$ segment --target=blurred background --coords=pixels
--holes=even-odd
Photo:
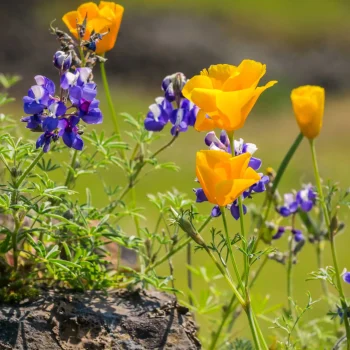
[[[145,113],[155,97],[163,95],[160,86],[164,76],[179,71],[190,77],[212,64],[225,63],[237,65],[242,59],[249,58],[265,63],[268,67],[264,81],[279,80],[278,84],[263,94],[247,121],[245,128],[235,134],[258,145],[257,156],[263,160],[263,167],[271,166],[275,169],[299,132],[293,115],[289,97],[292,88],[304,84],[317,84],[326,88],[326,106],[323,131],[317,142],[320,167],[323,178],[340,182],[342,189],[349,186],[350,164],[349,160],[350,102],[350,6],[349,0],[305,0],[301,1],[279,0],[146,0],[119,0],[126,9],[116,46],[107,56],[108,60],[106,67],[113,92],[113,98],[118,112]],[[49,23],[56,18],[55,26],[66,30],[61,19],[64,13],[75,9],[83,2],[76,0],[43,1],[39,0],[7,1],[0,14],[1,49],[0,54],[0,72],[22,75],[23,80],[10,91],[18,101],[6,108],[16,120],[22,116],[21,98],[33,83],[33,77],[39,73],[57,81],[56,71],[52,64],[52,57],[57,48],[57,41],[48,33]],[[182,135],[174,146],[162,155],[163,160],[176,162],[182,169],[178,174],[163,170],[143,179],[137,190],[139,205],[147,209],[144,213],[148,218],[140,224],[153,227],[156,219],[154,210],[148,202],[146,195],[176,188],[192,197],[195,173],[194,169],[195,151],[204,148],[203,135],[191,129]],[[307,243],[299,258],[294,275],[294,298],[303,305],[306,301],[306,290],[310,291],[315,300],[321,296],[320,282],[305,281],[309,272],[316,269],[316,258],[313,245]],[[285,303],[286,284],[283,266],[272,261],[261,275],[254,292],[256,296],[270,295],[269,306]],[[301,184],[313,181],[310,152],[305,140],[289,166],[281,184],[281,193],[300,188]],[[92,187],[95,205],[104,205],[106,198],[103,193],[103,181],[112,186],[125,181],[114,169],[100,175],[101,182],[85,176],[77,187],[83,199],[86,185]],[[350,268],[348,252],[350,241],[347,231],[337,238],[340,268]],[[186,291],[184,254],[175,257],[175,286]],[[97,130],[112,130],[112,125],[100,86],[99,95],[106,120]],[[194,266],[207,264],[206,256],[200,252],[194,255]],[[314,312],[321,316],[328,311],[326,302],[314,305]],[[195,295],[200,296],[204,285],[200,279],[194,278]],[[238,335],[246,332],[246,323],[240,320],[235,329]],[[211,329],[211,324],[202,317],[198,319],[202,330]],[[238,224],[232,219],[229,224],[233,233],[238,232]],[[162,133],[162,143],[171,138],[167,128]],[[340,216],[349,224],[348,211],[343,209]],[[209,213],[210,206],[200,205],[201,214]],[[133,233],[133,224],[126,219],[123,224]],[[283,250],[286,246],[286,237],[277,243]],[[18,124],[18,134],[25,134],[24,125]],[[99,70],[95,69],[95,80],[99,83]],[[350,285],[345,285],[346,294],[350,295]],[[326,263],[330,264],[330,256],[326,253]],[[160,272],[168,273],[166,264]],[[208,265],[208,270],[214,273],[215,269]],[[209,231],[203,235],[209,238]]]

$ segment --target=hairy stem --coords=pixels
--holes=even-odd
[[[292,293],[292,277],[293,257],[293,237],[289,235],[289,242],[288,247],[289,247],[288,251],[289,253],[288,257],[287,270],[287,290],[288,306],[288,310],[290,315],[293,316],[293,312]]]
[[[66,179],[64,185],[64,187],[65,185],[68,189],[71,182],[73,173],[74,173],[75,166],[78,152],[79,151],[75,150],[74,151],[71,161],[71,166],[69,170],[68,168],[68,171]]]
[[[238,281],[239,286],[243,294],[245,290],[238,268],[232,249],[231,239],[230,238],[228,230],[227,222],[226,218],[225,207],[220,207],[220,208],[222,215],[223,222],[227,248],[229,253],[230,259],[235,272],[236,277]]]
[[[317,188],[320,202],[325,220],[329,234],[329,238],[330,244],[333,263],[335,271],[336,283],[339,294],[340,301],[345,314],[344,321],[347,339],[347,350],[350,350],[350,327],[349,320],[346,314],[348,306],[345,297],[342,285],[341,279],[340,272],[337,259],[335,241],[333,233],[331,229],[331,223],[329,214],[327,206],[325,200],[322,186],[321,181],[320,174],[317,161],[315,144],[314,140],[310,140],[310,145],[315,178]]]

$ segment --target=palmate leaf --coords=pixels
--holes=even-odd
[[[17,75],[6,75],[2,73],[0,73],[0,84],[6,89],[8,89],[14,85],[22,79],[21,76]]]

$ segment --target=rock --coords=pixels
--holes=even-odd
[[[40,299],[32,302],[24,302],[20,305],[0,305],[0,349],[39,350],[108,349],[126,349],[130,350],[153,349],[174,349],[193,350],[202,348],[196,337],[196,327],[187,309],[178,305],[174,297],[161,292],[130,292],[121,290],[107,293],[99,292],[72,293],[64,292],[44,292]]]

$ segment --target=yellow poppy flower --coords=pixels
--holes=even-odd
[[[248,152],[235,157],[233,157],[228,153],[221,151],[209,150],[198,151],[196,157],[196,175],[209,202],[220,206],[224,206],[231,203],[235,200],[246,190],[251,186],[260,180],[259,174],[254,170],[248,166],[251,156]]]
[[[113,2],[101,1],[98,7],[94,2],[83,3],[76,11],[72,11],[65,14],[62,19],[72,34],[78,39],[77,23],[82,24],[87,15],[87,23],[85,35],[83,39],[88,40],[93,30],[97,33],[103,33],[111,31],[103,37],[102,40],[97,43],[96,54],[102,54],[110,50],[114,47],[117,37],[122,19],[124,8],[120,5]]]
[[[323,122],[324,109],[325,99],[325,92],[324,88],[317,86],[312,86],[308,85],[306,86],[302,86],[292,90],[291,97],[294,113],[298,124],[301,131],[303,135],[309,139],[313,139],[318,136],[321,130]]]
[[[204,69],[200,74],[195,76],[189,80],[182,90],[183,95],[195,104],[200,108],[195,125],[196,130],[201,131],[213,130],[215,128],[223,129],[227,131],[231,131],[239,129],[243,127],[246,119],[259,97],[266,89],[271,87],[278,82],[273,80],[261,87],[257,87],[260,80],[266,72],[266,66],[258,62],[251,60],[243,60],[238,67],[232,65],[222,64],[210,66],[208,70]]]

